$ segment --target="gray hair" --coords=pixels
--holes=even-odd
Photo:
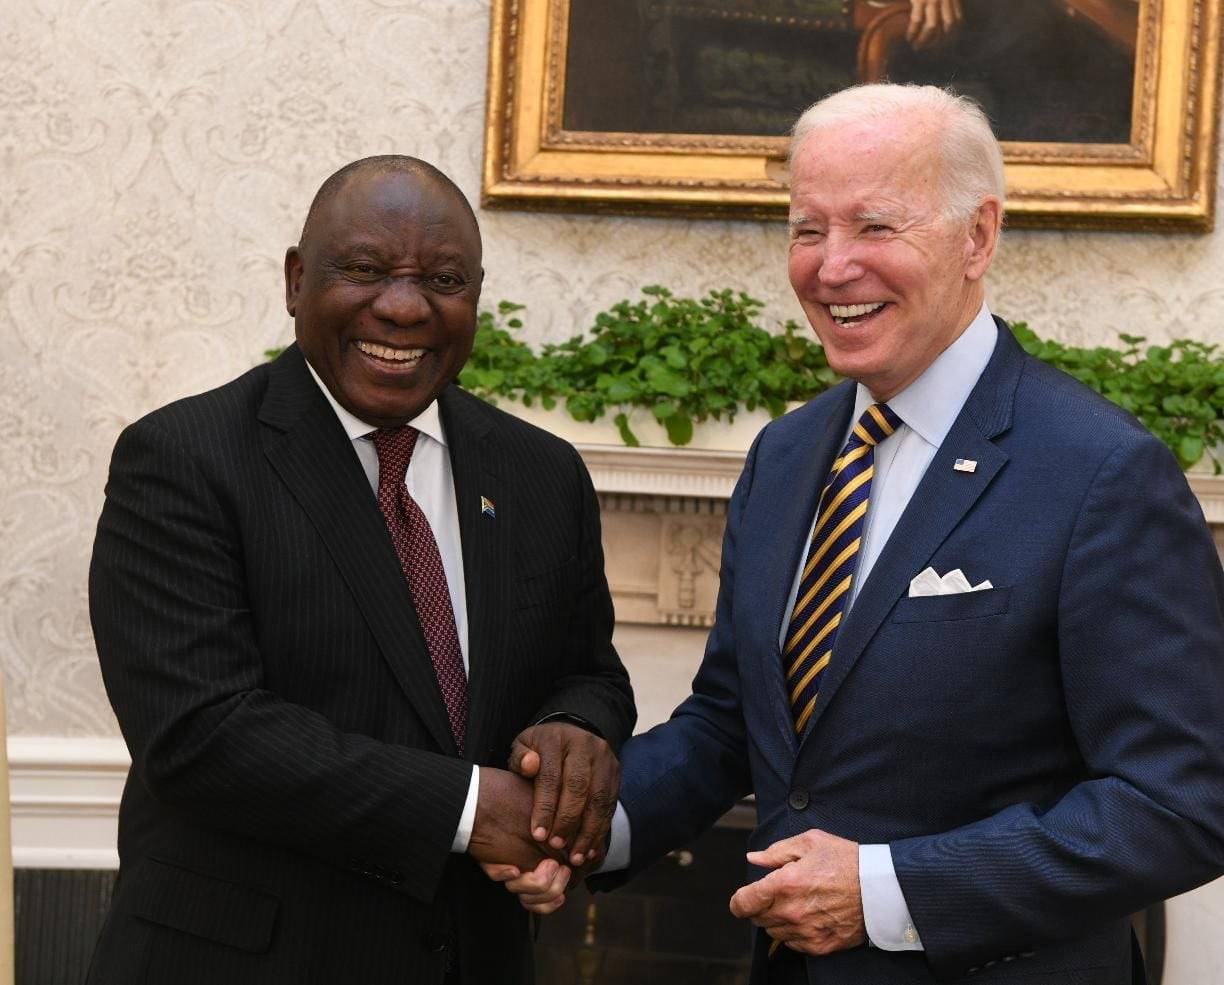
[[[1001,148],[981,107],[971,98],[935,86],[877,83],[851,87],[827,96],[805,110],[793,127],[789,158],[792,165],[798,150],[813,133],[844,123],[919,115],[927,116],[939,129],[930,136],[938,142],[943,162],[940,185],[945,214],[951,218],[966,220],[973,216],[985,197],[996,196],[1003,203],[1005,195],[1004,162]]]

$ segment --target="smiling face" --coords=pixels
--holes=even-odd
[[[456,377],[472,351],[482,273],[480,237],[474,221],[453,190],[426,174],[400,171],[356,171],[312,219],[300,245],[289,250],[285,258],[286,302],[301,350],[339,404],[365,422],[381,427],[399,426],[416,416]]]
[[[810,135],[796,153],[791,174],[789,280],[835,371],[865,384],[876,400],[886,401],[914,381],[969,324],[983,302],[982,278],[993,256],[1001,211],[999,200],[988,196],[972,219],[956,220],[943,216],[940,186],[939,126],[921,118],[910,117],[836,124]]]

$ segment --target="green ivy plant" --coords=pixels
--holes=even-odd
[[[672,444],[685,445],[691,440],[695,423],[710,419],[731,421],[741,407],[751,410],[764,406],[774,418],[784,412],[787,402],[807,400],[837,381],[820,346],[791,320],[775,335],[758,325],[762,303],[742,292],[714,291],[700,299],[677,297],[664,287],[649,286],[638,302],[622,301],[597,315],[588,335],[578,335],[562,343],[545,345],[537,357],[510,333],[522,326],[517,314],[521,306],[502,302],[496,320],[490,312],[481,314],[473,355],[459,379],[460,384],[486,397],[509,397],[530,406],[537,401],[550,409],[561,399],[573,419],[590,422],[610,412],[625,444],[638,446],[625,409],[646,407],[664,427]]]
[[[640,444],[629,425],[626,408],[647,407],[664,426],[673,445],[689,443],[695,422],[711,418],[732,420],[738,408],[764,407],[776,418],[788,402],[808,400],[837,382],[820,345],[791,320],[776,335],[758,325],[762,303],[741,292],[714,291],[702,299],[679,298],[664,287],[650,286],[638,302],[622,301],[597,315],[588,335],[545,346],[538,355],[511,333],[522,328],[521,305],[502,301],[496,313],[481,312],[473,355],[459,379],[461,385],[491,400],[503,397],[552,409],[561,399],[574,419],[589,422],[610,411],[626,445]],[[1217,475],[1223,468],[1216,450],[1224,446],[1224,361],[1215,346],[1187,339],[1143,349],[1144,337],[1119,334],[1125,348],[1079,348],[1040,338],[1022,321],[1010,326],[1022,346],[1033,355],[1065,371],[1134,414],[1174,452],[1185,469],[1207,454]]]
[[[711,419],[732,421],[740,408],[764,408],[776,418],[790,402],[809,400],[839,381],[809,329],[788,320],[776,334],[759,325],[763,304],[745,293],[719,289],[700,299],[678,297],[662,286],[648,286],[637,301],[624,300],[597,314],[588,332],[535,350],[514,335],[523,329],[521,305],[502,300],[495,311],[480,311],[473,354],[458,379],[463,387],[495,403],[500,397],[551,409],[561,402],[576,421],[592,421],[610,412],[626,445],[640,444],[627,418],[630,408],[649,408],[675,446],[690,443],[695,423]],[[1070,374],[1132,413],[1171,449],[1186,469],[1207,455],[1216,475],[1224,471],[1224,359],[1217,345],[1182,339],[1165,346],[1144,346],[1145,337],[1119,334],[1123,348],[1079,348],[1039,338],[1023,321],[1010,326],[1024,350]]]
[[[1118,333],[1125,349],[1071,347],[1055,341],[1041,339],[1021,321],[1010,326],[1025,351],[1070,374],[1136,416],[1150,430],[1174,452],[1183,468],[1188,468],[1207,454],[1217,475],[1223,471],[1219,453],[1224,446],[1224,358],[1217,354],[1218,346],[1181,338],[1165,346],[1147,346],[1145,337]]]

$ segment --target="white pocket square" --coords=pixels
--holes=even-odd
[[[909,597],[948,595],[990,589],[994,587],[988,579],[976,585],[970,585],[962,570],[957,568],[940,577],[933,568],[928,567],[912,579],[909,586]]]

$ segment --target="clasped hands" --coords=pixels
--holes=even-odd
[[[482,768],[477,813],[468,849],[491,879],[505,884],[529,911],[550,914],[565,903],[565,893],[576,872],[580,877],[602,859],[619,790],[620,770],[616,756],[604,740],[569,723],[546,723],[528,728],[515,739],[509,762],[510,771]],[[746,855],[750,864],[772,870],[763,878],[740,888],[729,901],[732,914],[760,926],[772,939],[801,953],[819,955],[864,944],[866,935],[859,881],[858,844],[815,828]]]
[[[597,865],[605,849],[619,791],[620,767],[614,752],[603,739],[575,725],[563,722],[545,722],[522,731],[513,743],[507,771],[482,767],[476,814],[468,850],[491,879],[505,884],[529,911],[549,914],[565,903],[565,892],[576,870],[580,875]]]

